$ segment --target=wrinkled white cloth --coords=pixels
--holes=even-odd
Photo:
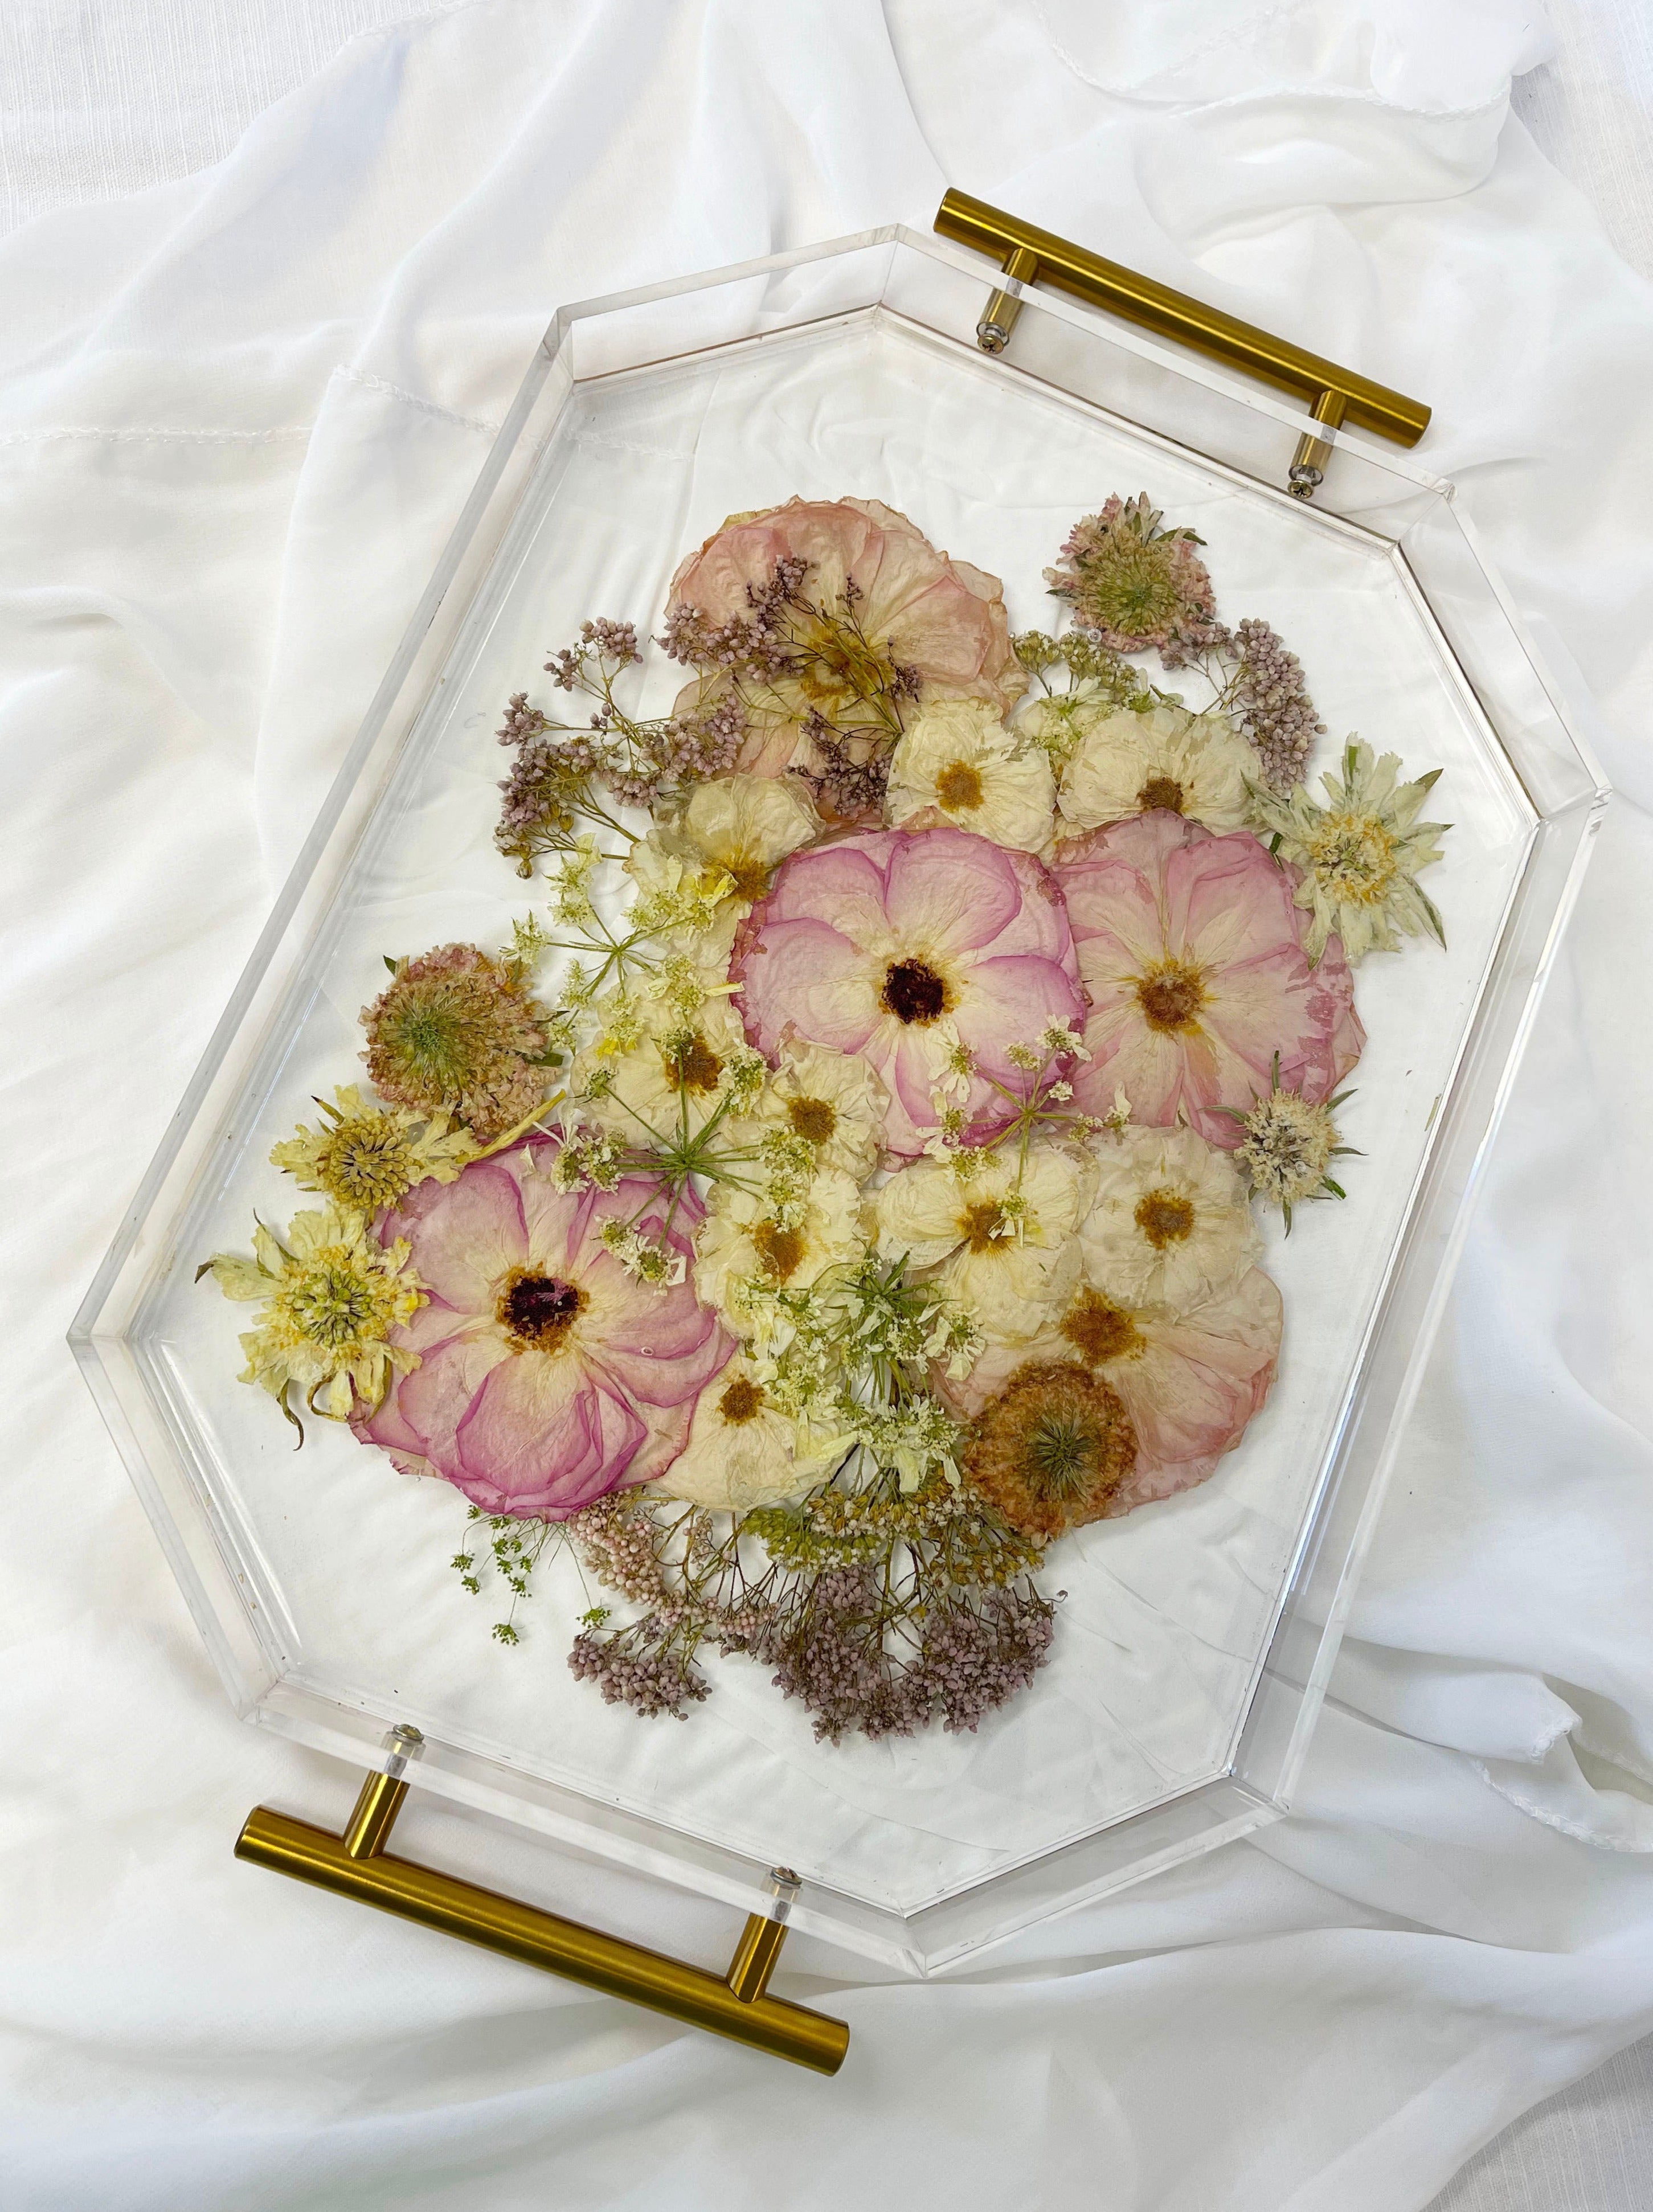
[[[6,1033],[4,1700],[11,1935],[3,1956],[3,2200],[32,2212],[313,2212],[380,2204],[465,2212],[562,2208],[1096,2203],[1111,2212],[1409,2212],[1522,2108],[1653,2025],[1653,1376],[1644,1351],[1653,1232],[1646,1152],[1653,848],[1644,702],[1653,623],[1653,298],[1506,115],[1509,77],[1542,53],[1542,23],[1512,0],[1099,11],[1085,0],[474,0],[366,38],[258,124],[219,169],[112,208],[65,210],[23,228],[0,251],[0,755],[6,779]],[[353,1778],[235,1722],[61,1340],[548,316],[558,303],[899,217],[926,223],[945,181],[975,191],[1433,401],[1425,462],[1454,478],[1562,678],[1600,701],[1590,732],[1620,789],[1498,1139],[1451,1309],[1389,1499],[1295,1816],[1258,1838],[1028,1934],[955,1982],[906,1985],[798,1937],[781,1982],[852,2021],[852,2057],[830,2085],[232,1863],[228,1844],[253,1801],[342,1814]],[[717,1957],[729,1915],[415,1799],[407,1847],[665,1947]]]

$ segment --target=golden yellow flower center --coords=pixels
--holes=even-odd
[[[1158,1188],[1143,1195],[1133,1212],[1136,1225],[1151,1245],[1158,1251],[1188,1237],[1194,1225],[1194,1209],[1189,1199],[1166,1188]]]
[[[715,1091],[722,1072],[722,1063],[697,1031],[665,1047],[663,1054],[669,1079],[688,1091],[707,1095]]]
[[[754,1419],[764,1403],[765,1393],[761,1386],[743,1376],[730,1383],[718,1400],[718,1411],[720,1417],[729,1425],[742,1425]]]
[[[572,1283],[532,1270],[517,1267],[507,1276],[496,1300],[495,1320],[505,1331],[512,1350],[518,1353],[530,1349],[551,1352],[560,1348],[587,1300],[585,1293]]]
[[[1378,817],[1347,810],[1331,813],[1318,826],[1305,848],[1311,871],[1340,902],[1359,905],[1380,905],[1386,900],[1397,872],[1397,842]]]
[[[1161,963],[1138,979],[1134,988],[1145,1018],[1152,1030],[1168,1034],[1195,1030],[1197,1012],[1207,1000],[1200,969],[1172,959]]]
[[[806,1247],[803,1231],[794,1228],[784,1228],[773,1219],[758,1221],[751,1233],[752,1244],[769,1273],[780,1282],[787,1282],[802,1262]]]
[[[945,1013],[954,1001],[945,981],[925,960],[912,958],[892,963],[888,969],[880,997],[883,1006],[905,1024],[927,1026]]]
[[[1137,794],[1136,804],[1139,811],[1146,811],[1163,810],[1182,814],[1184,810],[1185,795],[1182,784],[1176,779],[1164,775],[1156,775],[1146,780]]]
[[[1089,1288],[1082,1292],[1061,1324],[1061,1334],[1089,1364],[1097,1366],[1139,1351],[1143,1341],[1130,1312]]]
[[[836,1128],[838,1117],[836,1109],[830,1102],[812,1097],[797,1097],[789,1102],[787,1109],[790,1124],[796,1135],[814,1145],[823,1145],[830,1140]]]
[[[968,1206],[960,1218],[960,1227],[969,1252],[978,1254],[1007,1247],[1011,1240],[1004,1236],[1005,1216],[1002,1206],[998,1200],[987,1200]]]
[[[720,862],[732,881],[737,893],[743,899],[754,902],[762,897],[768,886],[770,871],[762,861],[742,854]]]
[[[983,805],[984,793],[981,775],[974,766],[963,761],[955,761],[945,769],[937,778],[936,790],[939,803],[949,811],[975,811]]]

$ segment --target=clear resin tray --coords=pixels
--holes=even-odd
[[[1001,355],[976,339],[993,270],[969,252],[888,229],[562,312],[548,331],[467,507],[143,1189],[76,1322],[73,1343],[238,1710],[246,1719],[372,1767],[392,1726],[420,1730],[419,1784],[670,1882],[763,1911],[777,1863],[801,1878],[793,1922],[916,1973],[933,1971],[1031,1922],[1256,1827],[1288,1807],[1394,1449],[1440,1309],[1473,1189],[1600,810],[1600,783],[1448,485],[1329,425],[1325,480],[1310,502],[1285,489],[1302,411],[1067,301],[1030,292]],[[712,1662],[713,1695],[682,1724],[610,1708],[563,1663],[573,1618],[587,1601],[566,1558],[544,1571],[520,1648],[502,1649],[447,1564],[465,1540],[465,1499],[318,1422],[301,1452],[265,1397],[236,1381],[245,1312],[193,1280],[198,1264],[295,1206],[269,1150],[358,1066],[357,1011],[383,987],[383,958],[457,939],[498,945],[544,890],[519,882],[493,848],[501,707],[593,612],[658,629],[673,567],[731,514],[804,498],[872,497],[909,514],[933,544],[1003,580],[1013,629],[1052,626],[1042,571],[1075,518],[1145,489],[1170,520],[1198,531],[1225,611],[1267,618],[1299,655],[1328,732],[1310,775],[1334,763],[1348,732],[1443,775],[1431,806],[1454,827],[1429,881],[1449,941],[1364,962],[1357,992],[1368,1035],[1343,1133],[1362,1152],[1345,1204],[1315,1206],[1264,1254],[1287,1312],[1278,1383],[1239,1447],[1202,1487],[1064,1540],[1042,1579],[1064,1593],[1054,1656],[1030,1690],[969,1734],[824,1745],[751,1662]],[[646,698],[664,706],[679,674],[653,650]]]

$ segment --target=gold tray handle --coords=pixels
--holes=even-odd
[[[948,190],[933,222],[938,234],[993,257],[1002,265],[1003,283],[991,293],[976,331],[982,350],[998,355],[1008,345],[1028,284],[1042,282],[1309,400],[1311,420],[1333,430],[1346,422],[1411,447],[1430,424],[1431,408],[962,192]],[[1304,432],[1289,469],[1289,489],[1300,499],[1313,497],[1332,451],[1330,441]]]
[[[788,1869],[774,1870],[770,1911],[750,1915],[724,1977],[398,1857],[383,1849],[410,1787],[403,1775],[423,1741],[416,1729],[403,1727],[387,1738],[386,1771],[369,1772],[342,1836],[260,1806],[249,1815],[234,1847],[236,1858],[293,1876],[650,2008],[829,2075],[839,2070],[851,2033],[845,2023],[769,1995],[767,1986],[785,1939],[787,1918],[800,1883]]]

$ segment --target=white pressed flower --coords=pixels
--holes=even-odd
[[[1089,734],[1122,710],[1107,686],[1092,681],[1080,681],[1063,691],[1030,697],[1017,717],[1013,729],[1023,743],[1038,746],[1049,760],[1055,773],[1059,775]]]
[[[731,880],[731,896],[751,904],[763,895],[773,871],[791,854],[816,841],[822,825],[802,787],[793,778],[736,774],[698,784],[665,826],[661,836],[666,848],[722,870]]]
[[[841,1170],[862,1181],[876,1164],[887,1094],[880,1078],[864,1058],[791,1039],[782,1045],[778,1063],[764,1086],[751,1121],[730,1129],[730,1146],[759,1145],[774,1133],[808,1144],[816,1164]]]
[[[1396,950],[1399,936],[1431,934],[1445,945],[1442,919],[1415,879],[1418,869],[1441,858],[1440,837],[1449,825],[1418,819],[1440,770],[1401,784],[1398,756],[1376,756],[1370,746],[1352,740],[1345,748],[1342,778],[1328,772],[1322,778],[1328,803],[1320,806],[1300,785],[1285,799],[1255,785],[1252,795],[1255,817],[1279,838],[1278,857],[1302,872],[1295,902],[1313,913],[1304,946],[1311,961],[1318,961],[1329,935],[1337,934],[1352,964],[1373,949]]]
[[[736,1334],[751,1337],[763,1318],[758,1307],[746,1295],[749,1285],[795,1291],[809,1289],[830,1269],[857,1264],[866,1252],[860,1189],[851,1176],[830,1169],[817,1175],[802,1195],[777,1206],[769,1193],[722,1183],[714,1188],[707,1215],[696,1237],[695,1286],[702,1301],[720,1310]]]
[[[1048,1324],[1051,1313],[1070,1293],[1080,1267],[1076,1234],[1094,1189],[1094,1166],[1056,1145],[1035,1145],[1023,1164],[1014,1148],[946,1159],[921,1158],[890,1179],[873,1200],[879,1253],[888,1260],[906,1256],[914,1267],[935,1268],[937,1288],[973,1318],[988,1343],[1012,1343],[1030,1340]]]
[[[1196,821],[1219,835],[1245,828],[1252,811],[1248,778],[1257,774],[1257,755],[1222,714],[1193,714],[1178,707],[1159,706],[1146,713],[1117,712],[1099,719],[1085,734],[1063,772],[1058,804],[1063,835],[1073,836],[1138,813],[1163,809]]]
[[[710,997],[691,1015],[684,1015],[670,998],[652,999],[630,993],[615,993],[593,1007],[604,1026],[574,1061],[570,1081],[582,1118],[629,1143],[675,1146],[697,1134],[711,1118],[744,1101],[763,1071],[726,996]]]
[[[708,1509],[740,1514],[799,1501],[822,1480],[831,1460],[811,1453],[799,1423],[776,1406],[774,1391],[744,1358],[737,1355],[700,1396],[685,1449],[653,1486],[653,1493],[682,1499]]]
[[[1096,1200],[1080,1235],[1091,1279],[1133,1305],[1158,1303],[1177,1310],[1231,1284],[1255,1261],[1261,1243],[1248,1206],[1245,1185],[1231,1157],[1187,1128],[1127,1128],[1099,1149]]]
[[[917,820],[940,822],[986,836],[1003,847],[1038,853],[1050,843],[1054,791],[1049,761],[1040,749],[1024,745],[985,701],[944,697],[925,707],[915,718],[891,755],[887,792],[887,817],[896,828]]]

